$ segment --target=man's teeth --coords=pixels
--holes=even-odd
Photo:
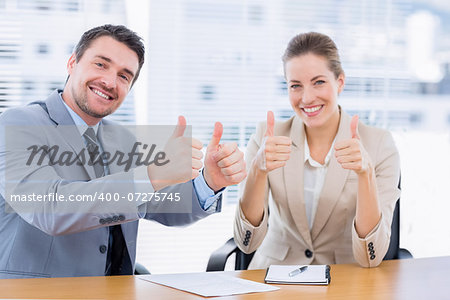
[[[107,100],[111,99],[110,98],[110,97],[97,90],[93,89],[93,92],[100,96],[101,97],[105,98]]]
[[[312,113],[317,111],[322,107],[320,106],[316,106],[314,107],[308,108],[304,108],[304,111],[308,113]]]

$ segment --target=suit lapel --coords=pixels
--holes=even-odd
[[[102,145],[104,152],[108,152],[112,155],[119,151],[124,153],[123,161],[128,160],[128,154],[129,150],[125,151],[122,147],[120,140],[116,140],[117,134],[114,134],[116,125],[112,125],[104,120],[99,124],[98,135],[99,140]],[[108,164],[110,174],[112,174],[123,171],[126,165],[119,166],[117,158],[112,162]],[[111,161],[111,157],[109,160]]]
[[[290,135],[293,143],[291,157],[283,169],[284,175],[285,188],[287,193],[288,203],[292,217],[298,230],[306,243],[312,248],[312,242],[305,208],[303,188],[304,158],[304,138],[305,140],[304,126],[300,118],[299,119],[296,115],[293,120]]]
[[[57,130],[63,138],[72,149],[76,155],[86,148],[79,131],[72,118],[64,105],[59,94],[60,91],[56,90],[46,99],[46,104],[48,111],[49,116],[57,125]],[[83,162],[79,159],[78,159],[82,164],[82,166],[91,179],[95,179],[96,177],[95,172],[93,167],[87,165],[87,161],[89,157],[86,150],[84,150],[85,163]]]
[[[314,241],[324,227],[338,200],[347,179],[350,170],[343,169],[334,156],[334,149],[331,157],[323,187],[320,197],[311,233],[312,240]],[[338,132],[336,138],[336,142],[342,140],[351,138],[350,127],[350,117],[341,109],[341,117]]]

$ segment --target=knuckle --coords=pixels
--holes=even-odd
[[[227,178],[227,179],[230,183],[234,183],[235,181],[235,175],[229,175],[225,177]]]
[[[222,154],[226,156],[229,156],[232,152],[232,150],[231,149],[227,147],[223,147],[221,150]]]
[[[232,142],[228,144],[231,146],[229,146],[233,151],[238,148],[238,144],[236,142]]]
[[[220,161],[222,168],[226,167],[230,165],[230,160],[231,162],[230,158],[227,157],[225,158]]]
[[[230,170],[226,168],[222,168],[224,169],[221,169],[221,173],[226,176],[230,176],[231,174]]]

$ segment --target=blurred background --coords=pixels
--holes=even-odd
[[[337,43],[346,75],[346,87],[339,100],[342,107],[351,114],[358,114],[364,123],[391,130],[400,152],[402,171],[401,226],[401,246],[410,250],[415,257],[450,255],[450,227],[447,223],[450,198],[450,2],[435,0],[330,0],[318,1],[288,0],[55,0],[0,0],[0,113],[8,108],[46,97],[54,88],[62,89],[67,76],[66,63],[82,33],[92,27],[106,23],[124,24],[144,38],[147,52],[146,60],[139,79],[120,108],[111,118],[125,124],[175,124],[178,115],[183,114],[193,127],[193,135],[207,144],[215,122],[220,120],[224,125],[223,141],[235,141],[243,151],[258,121],[265,120],[267,110],[273,110],[277,119],[286,119],[292,115],[282,70],[281,56],[289,39],[300,32],[317,31],[329,35]],[[185,228],[168,228],[153,222],[140,221],[137,260],[154,273],[167,273],[204,271],[210,254],[232,236],[234,213],[238,202],[236,186],[226,189],[222,212]]]

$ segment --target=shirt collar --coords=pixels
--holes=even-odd
[[[66,104],[62,97],[62,93],[59,93],[60,99],[64,105],[71,116],[77,128],[80,133],[80,135],[83,135],[89,126],[93,128],[96,135],[97,135],[98,129],[100,122],[93,126],[90,126],[75,112]]]
[[[305,134],[304,149],[304,160],[305,164],[308,160],[310,164],[310,165],[314,167],[321,167],[328,166],[331,156],[334,147],[335,139],[334,139],[332,144],[325,158],[325,161],[323,165],[319,163],[312,158],[310,154],[309,146],[307,140],[306,136]]]

